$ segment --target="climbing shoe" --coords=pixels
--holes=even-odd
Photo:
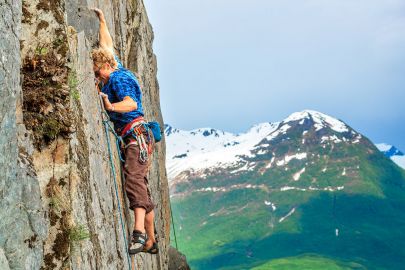
[[[144,250],[144,247],[147,240],[147,236],[146,233],[143,233],[137,230],[134,230],[132,234],[131,240],[129,245],[128,252],[130,255],[136,254]]]
[[[157,254],[159,250],[158,245],[157,241],[156,243],[155,241],[152,246],[148,249],[145,249],[141,252],[143,252],[151,254]]]

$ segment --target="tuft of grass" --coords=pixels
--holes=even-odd
[[[79,100],[80,98],[80,94],[77,88],[79,83],[78,81],[76,72],[72,71],[71,71],[68,76],[68,84],[71,95],[75,100]]]
[[[43,137],[49,140],[53,140],[56,139],[56,138],[60,132],[61,128],[61,124],[56,120],[52,118],[47,118],[39,128],[39,131],[42,133]]]
[[[37,47],[35,50],[35,54],[41,56],[43,56],[47,54],[48,53],[48,49],[44,47]]]
[[[78,90],[76,89],[71,92],[71,96],[76,100],[78,101],[80,98],[80,94]]]
[[[63,45],[63,44],[65,41],[63,38],[59,37],[57,38],[52,42],[54,43],[52,43],[54,48],[58,48],[59,46]]]
[[[69,198],[62,190],[61,186],[58,185],[56,179],[52,178],[49,183],[46,190],[49,200],[49,205],[50,209],[57,217],[61,218],[64,216],[69,215],[72,211]]]
[[[61,205],[62,203],[60,197],[54,196],[50,198],[49,206],[54,209],[58,211],[62,210],[61,209]]]
[[[69,230],[69,238],[71,242],[78,242],[90,238],[90,233],[86,227],[84,225],[80,224],[72,227]]]

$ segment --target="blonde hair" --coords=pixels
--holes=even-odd
[[[92,49],[92,55],[93,63],[99,68],[101,68],[103,64],[109,64],[113,69],[117,68],[117,62],[114,57],[112,53],[110,51],[103,48]]]

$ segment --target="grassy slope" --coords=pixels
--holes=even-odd
[[[405,202],[393,202],[368,196],[352,196],[341,194],[337,199],[337,206],[336,217],[333,218],[329,207],[333,201],[333,197],[329,194],[324,194],[301,206],[298,211],[282,223],[278,224],[274,230],[267,226],[272,216],[263,209],[259,210],[250,208],[243,211],[207,221],[206,225],[200,226],[205,219],[196,215],[181,226],[186,227],[198,228],[192,231],[181,230],[178,234],[180,248],[188,257],[194,269],[216,269],[229,266],[249,265],[247,268],[270,259],[297,255],[310,252],[326,255],[335,258],[354,261],[370,267],[377,267],[393,269],[399,269],[405,261],[404,235],[405,221]],[[335,237],[335,228],[339,228],[339,236]],[[198,225],[191,220],[200,221]]]

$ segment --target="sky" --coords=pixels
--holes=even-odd
[[[267,0],[144,0],[155,35],[154,51],[157,56],[161,103],[164,122],[178,128],[187,130],[203,127],[210,127],[236,133],[243,132],[256,123],[281,121],[292,113],[306,109],[316,110],[340,119],[376,143],[384,142],[392,144],[405,151],[405,0]]]

